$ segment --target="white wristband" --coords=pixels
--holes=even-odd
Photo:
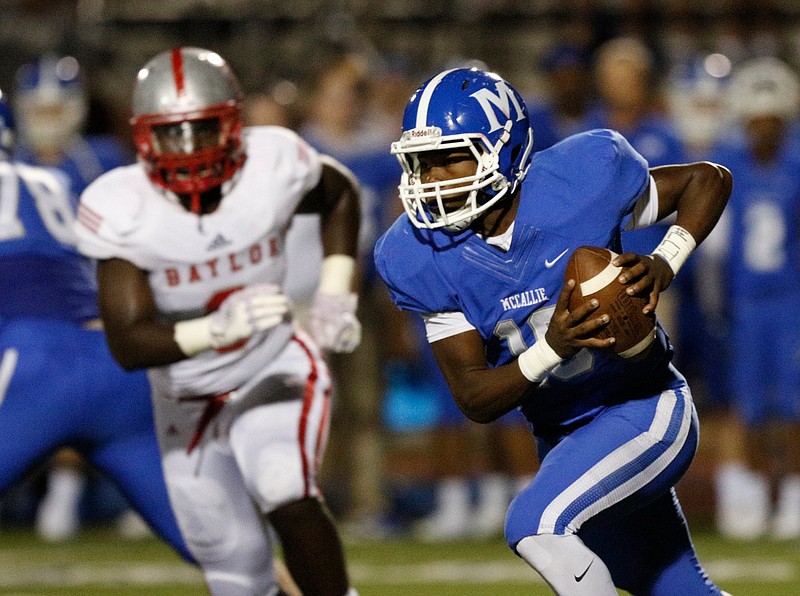
[[[535,343],[532,347],[524,351],[518,358],[517,362],[522,373],[527,379],[533,383],[539,383],[544,380],[551,371],[562,362],[562,358],[555,352],[547,342],[544,337]]]
[[[183,353],[189,358],[212,347],[212,341],[210,327],[210,316],[206,316],[198,318],[179,322],[174,325],[174,339]]]
[[[696,241],[688,231],[677,225],[671,225],[663,239],[651,254],[657,255],[664,259],[676,275],[681,267],[686,261],[692,252],[696,247]]]
[[[349,255],[339,254],[326,256],[323,261],[319,287],[319,293],[334,295],[348,294],[352,292],[352,284],[355,271],[355,259]]]

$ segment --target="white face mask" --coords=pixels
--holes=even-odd
[[[494,147],[481,135],[470,134],[442,136],[440,129],[431,128],[408,131],[399,141],[392,144],[391,150],[398,158],[404,170],[399,187],[400,196],[407,214],[416,227],[432,229],[443,228],[448,231],[457,232],[464,230],[482,213],[502,198],[512,185],[499,170],[499,151],[501,146]],[[441,182],[422,183],[418,172],[416,154],[425,151],[436,151],[446,149],[468,149],[476,160],[477,168],[473,175]],[[462,206],[450,211],[445,208],[444,202],[447,197],[467,193],[466,200]],[[479,202],[479,193],[492,191],[489,197],[481,196]]]
[[[17,110],[19,123],[18,127],[21,138],[36,151],[62,151],[72,143],[81,133],[87,112],[87,106],[83,97],[72,97],[46,101],[22,96],[18,101]]]

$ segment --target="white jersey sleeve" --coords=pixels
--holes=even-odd
[[[114,169],[101,176],[88,186],[81,196],[75,228],[78,240],[78,250],[85,255],[95,259],[122,258],[138,264],[137,253],[132,241],[141,225],[146,192],[155,193],[145,186],[148,182],[140,166],[132,165]]]
[[[658,211],[659,207],[657,186],[652,176],[649,177],[649,192],[643,194],[638,200],[634,207],[634,210],[626,227],[626,230],[631,230],[644,228],[650,226],[658,221]]]
[[[460,312],[446,312],[444,313],[435,313],[423,315],[427,338],[430,343],[468,331],[476,329],[473,325],[468,322],[464,314]]]

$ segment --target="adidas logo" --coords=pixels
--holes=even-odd
[[[208,246],[206,250],[210,251],[214,250],[230,245],[232,241],[227,239],[220,233],[218,233]]]

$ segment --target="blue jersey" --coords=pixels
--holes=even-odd
[[[48,164],[60,170],[66,174],[70,182],[70,187],[73,194],[79,196],[90,183],[102,174],[115,168],[130,163],[132,160],[125,149],[114,137],[101,135],[78,138],[65,149],[58,163]],[[15,153],[15,159],[33,165],[44,165],[37,160],[36,156],[31,150],[20,146]]]
[[[725,212],[728,234],[725,278],[729,299],[733,301],[765,298],[800,296],[800,191],[800,143],[792,140],[784,144],[776,160],[768,164],[756,162],[744,138],[732,137],[713,151],[711,159],[728,167],[734,176],[735,184]]]
[[[571,137],[535,155],[523,185],[510,250],[506,253],[491,246],[469,229],[453,236],[439,231],[418,230],[403,215],[376,244],[376,264],[397,306],[420,313],[462,312],[483,338],[488,365],[499,366],[511,362],[544,335],[562,285],[568,256],[580,245],[596,245],[619,251],[620,231],[627,223],[636,202],[649,185],[648,164],[618,132],[597,130]],[[556,368],[536,390],[522,400],[521,409],[536,429],[565,425],[593,416],[610,404],[652,393],[653,389],[683,380],[670,365],[671,351],[667,338],[660,329],[659,339],[644,359],[633,362],[586,349]]]
[[[0,372],[0,494],[60,447],[70,446],[78,450],[91,464],[111,478],[156,532],[188,560],[192,560],[169,505],[150,405],[149,385],[144,371],[125,372],[111,355],[104,334],[96,326],[82,324],[98,316],[93,262],[75,251],[73,225],[76,202],[63,172],[0,160]]]
[[[96,288],[93,263],[78,253],[75,247],[75,237],[72,227],[77,202],[76,197],[67,190],[65,176],[58,171],[37,168],[18,163],[0,162],[0,274],[5,290],[0,293],[0,319],[7,317],[31,317],[80,321],[97,317]]]
[[[730,135],[712,151],[712,158],[728,167],[734,176],[735,184],[724,214],[725,256],[723,262],[724,296],[730,317],[731,349],[729,373],[731,393],[739,416],[747,426],[756,426],[772,420],[796,422],[800,417],[800,401],[797,390],[800,379],[800,368],[792,354],[800,354],[800,316],[796,307],[800,298],[800,155],[798,139],[790,136],[771,163],[756,162],[744,135]],[[788,356],[775,359],[775,347]]]

